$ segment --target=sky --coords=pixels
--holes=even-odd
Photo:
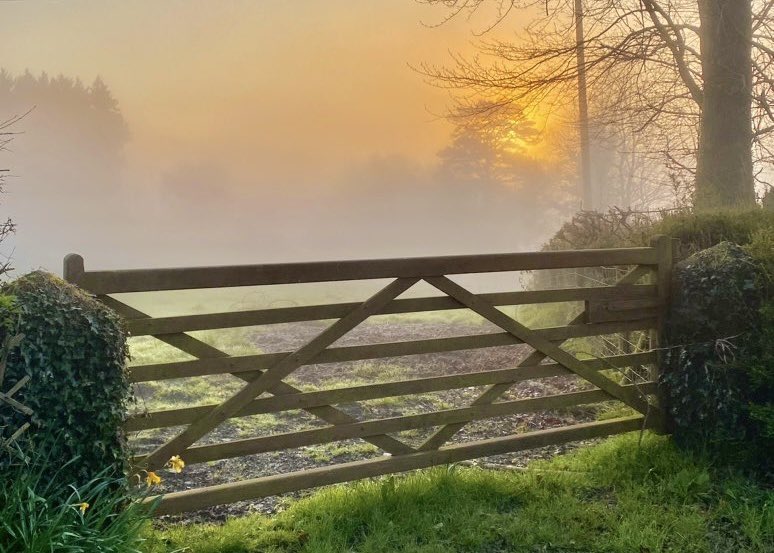
[[[41,267],[58,272],[62,257],[70,251],[82,253],[93,268],[291,261],[297,258],[368,257],[524,249],[534,244],[515,239],[519,227],[493,234],[490,221],[469,221],[471,227],[448,239],[449,216],[403,216],[400,200],[393,198],[394,215],[349,216],[368,204],[374,181],[409,197],[421,173],[436,162],[438,153],[449,141],[451,126],[441,117],[450,101],[449,92],[432,86],[410,66],[449,61],[450,52],[472,53],[473,33],[487,25],[487,13],[438,25],[447,12],[409,0],[308,0],[303,2],[223,0],[109,1],[0,1],[0,49],[5,70],[80,77],[87,84],[99,75],[114,93],[131,134],[124,153],[125,165],[110,186],[120,182],[123,196],[93,200],[77,180],[60,182],[60,189],[79,201],[80,217],[61,217],[48,195],[36,190],[31,173],[47,160],[26,155],[23,136],[3,161],[15,174],[3,207],[20,224],[14,253],[18,269]],[[164,183],[186,178],[207,178],[207,185],[184,190],[189,199],[173,209],[163,202]],[[506,36],[516,31],[518,20],[512,19],[489,36]],[[349,198],[356,187],[363,204],[353,204]],[[416,235],[427,231],[434,241],[419,240]],[[202,220],[209,220],[206,236],[202,234]],[[372,219],[379,228],[362,229]],[[438,203],[444,205],[446,193],[441,190]],[[81,163],[90,163],[87,150]]]
[[[283,174],[292,166],[310,174],[327,172],[378,155],[406,154],[422,159],[432,156],[445,141],[449,128],[434,115],[443,113],[448,93],[428,85],[408,64],[446,61],[448,52],[468,49],[474,27],[463,19],[433,29],[423,24],[439,23],[444,12],[407,0],[311,0],[306,2],[173,0],[161,2],[138,0],[130,2],[69,0],[65,2],[12,2],[1,5],[3,66],[16,72],[26,69],[81,76],[87,82],[100,74],[118,97],[122,111],[131,124],[133,139],[131,154],[162,166],[190,156],[215,156],[233,163],[271,174],[279,165]]]

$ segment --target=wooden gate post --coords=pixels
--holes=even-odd
[[[650,332],[651,350],[659,350],[658,361],[654,366],[654,372],[648,379],[658,383],[661,375],[665,357],[664,352],[659,349],[666,345],[665,337],[666,323],[671,297],[673,266],[679,246],[679,240],[665,235],[656,235],[651,238],[650,246],[657,250],[657,261],[655,279],[659,301],[659,313],[657,319],[657,327]],[[666,420],[659,420],[655,430],[667,433]],[[659,397],[659,404],[663,405],[662,397]]]

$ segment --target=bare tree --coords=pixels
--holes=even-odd
[[[9,146],[14,136],[18,133],[13,130],[13,126],[21,120],[26,114],[20,115],[16,115],[0,122],[0,152],[9,152]],[[5,221],[0,220],[0,244],[7,240],[8,237],[15,232],[16,225],[10,217],[6,217]],[[0,254],[0,275],[6,274],[12,270],[10,255],[6,255]],[[10,170],[3,167],[0,171],[0,195],[4,192],[7,177]]]
[[[467,89],[501,104],[514,102],[522,106],[549,101],[557,105],[574,103],[578,73],[585,72],[591,96],[604,96],[610,109],[598,115],[602,123],[628,128],[630,132],[648,133],[654,148],[676,172],[691,175],[694,185],[694,203],[697,208],[753,205],[755,198],[755,179],[764,180],[763,165],[773,160],[770,137],[774,127],[774,109],[769,105],[774,81],[774,0],[586,0],[584,7],[585,37],[577,42],[574,23],[575,0],[420,0],[447,7],[446,19],[478,10],[485,4],[497,7],[494,25],[501,24],[512,12],[522,9],[537,15],[518,42],[484,39],[480,43],[481,56],[470,59],[455,54],[449,67],[424,66],[422,70],[440,85]],[[578,48],[584,48],[584,57],[577,56]]]

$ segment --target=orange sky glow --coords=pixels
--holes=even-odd
[[[128,152],[152,167],[170,165],[181,159],[211,157],[254,172],[257,178],[272,178],[291,170],[322,178],[333,171],[375,155],[405,155],[420,161],[430,160],[446,141],[450,126],[439,119],[450,99],[447,92],[428,85],[408,64],[448,61],[448,51],[471,52],[474,30],[484,24],[485,13],[471,21],[461,18],[434,28],[445,12],[409,1],[318,0],[301,3],[272,0],[257,2],[192,0],[113,2],[70,0],[66,2],[18,2],[4,5],[1,40],[6,69],[81,76],[87,83],[100,74],[116,94],[133,136]],[[512,33],[513,20],[497,32]]]
[[[79,78],[88,85],[99,75],[116,97],[130,134],[120,168],[92,183],[80,171],[94,163],[94,145],[79,144],[64,175],[51,159],[25,151],[26,137],[18,137],[3,162],[15,172],[4,206],[19,224],[14,245],[18,267],[57,270],[64,254],[75,250],[102,267],[203,264],[328,258],[421,255],[521,249],[537,245],[536,232],[549,220],[524,202],[494,200],[498,189],[453,191],[429,176],[439,165],[439,153],[450,144],[453,126],[442,117],[453,103],[451,93],[428,83],[412,66],[451,63],[451,53],[474,54],[477,32],[489,25],[493,14],[484,12],[441,24],[447,11],[410,0],[310,0],[305,2],[216,0],[0,2],[0,66],[15,75],[26,71]],[[536,158],[551,159],[556,149],[548,140],[534,144],[507,137],[513,148]],[[523,21],[513,15],[486,36],[493,38],[512,37]],[[469,210],[495,205],[503,213],[469,216]],[[546,113],[530,112],[538,128],[545,128]],[[454,218],[463,216],[468,227],[448,228]],[[45,125],[45,109],[29,115]],[[532,219],[511,216],[512,209],[520,209]],[[205,236],[200,233],[202,219],[210,223]],[[415,239],[429,229],[435,238]],[[67,132],[75,144],[77,129]],[[524,188],[545,186],[529,181]]]

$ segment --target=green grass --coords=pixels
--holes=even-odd
[[[429,553],[484,552],[669,552],[740,552],[763,553],[774,551],[774,494],[737,475],[714,471],[708,464],[679,452],[668,438],[646,435],[640,445],[637,434],[631,433],[547,462],[533,463],[527,472],[499,472],[453,466],[418,472],[405,476],[327,488],[291,505],[275,517],[251,516],[229,520],[225,525],[169,526],[149,532],[148,553],[164,553],[179,550],[201,553],[273,552],[277,553],[404,552]]]
[[[233,418],[223,423],[237,430],[238,438],[247,438],[255,436],[262,433],[273,433],[281,423],[280,417],[272,413],[262,413],[264,414],[253,415],[242,417]]]
[[[129,338],[130,359],[131,366],[192,360],[196,358],[150,336],[139,336]],[[255,340],[252,335],[253,329],[249,327],[243,328],[225,329],[191,332],[190,334],[200,340],[232,355],[251,355],[263,353],[255,344]]]
[[[141,383],[135,387],[135,394],[139,401],[136,407],[140,411],[151,411],[187,407],[214,403],[222,401],[240,389],[245,383],[231,375],[213,375],[200,377],[153,381]],[[129,339],[130,359],[130,366],[194,360],[193,357],[150,336],[140,336]],[[194,332],[189,334],[232,355],[247,355],[263,353],[256,345],[247,328]]]
[[[79,463],[78,458],[64,463],[46,453],[44,447],[42,451],[27,450],[28,460],[9,459],[6,451],[2,452],[0,472],[4,481],[0,491],[0,553],[141,553],[142,534],[149,516],[148,509],[138,502],[138,494],[126,490],[124,478],[112,478],[105,472],[78,486],[68,483],[66,468]]]
[[[327,389],[347,388],[372,384],[409,379],[413,377],[411,368],[403,365],[378,363],[367,361],[359,361],[346,370],[325,376],[315,375],[315,380],[311,383],[307,374],[293,374],[286,381],[304,391],[313,391]]]
[[[307,455],[316,461],[321,462],[328,462],[344,456],[355,455],[359,456],[364,455],[375,455],[379,450],[374,445],[365,442],[348,444],[342,444],[338,442],[322,444],[305,448]]]

